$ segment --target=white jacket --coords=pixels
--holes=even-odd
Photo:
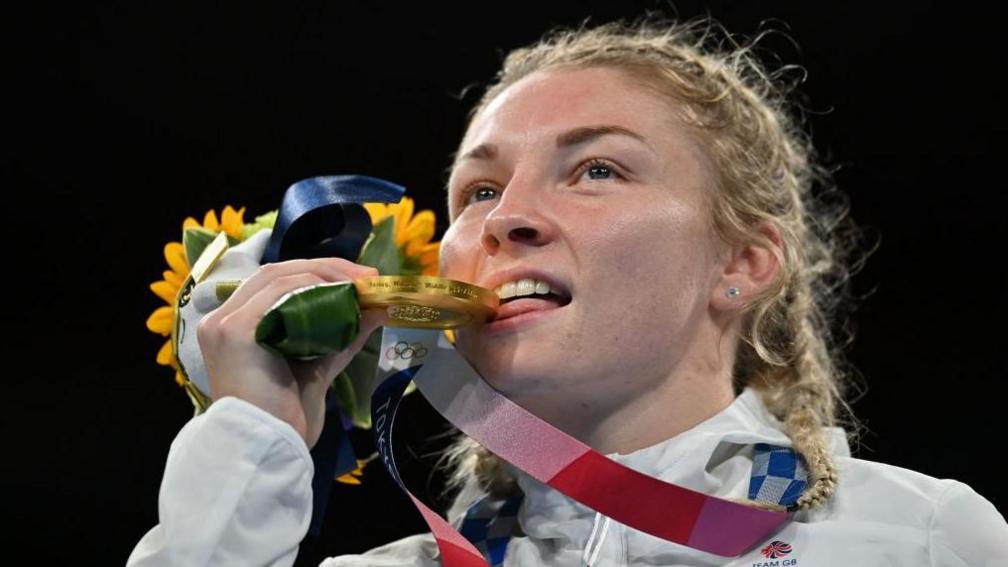
[[[839,476],[837,493],[825,508],[796,514],[793,522],[739,558],[723,558],[669,542],[614,522],[510,466],[525,496],[517,517],[523,535],[510,538],[504,566],[583,566],[589,558],[597,566],[743,566],[747,567],[830,566],[1008,566],[1008,525],[992,504],[961,482],[938,479],[897,467],[851,458],[843,431],[830,430]],[[312,462],[306,445],[289,425],[240,399],[223,398],[184,426],[171,446],[159,498],[160,522],[141,539],[128,560],[128,566],[291,565],[310,521]],[[778,421],[767,413],[754,390],[746,390],[725,410],[693,428],[659,444],[624,455],[616,453],[607,456],[651,476],[721,497],[745,498],[748,492],[754,443],[791,446]],[[439,566],[437,546],[431,534],[417,534],[356,555],[345,555],[325,560],[320,567]],[[483,496],[472,484],[461,491],[447,516],[457,527],[469,504]],[[762,551],[773,540],[790,545],[788,554],[769,559]]]

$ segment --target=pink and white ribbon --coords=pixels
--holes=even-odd
[[[411,494],[400,480],[391,449],[392,422],[403,391],[411,379],[432,406],[457,428],[511,464],[575,500],[623,524],[663,539],[722,556],[737,556],[757,544],[791,518],[789,513],[763,510],[711,496],[651,477],[614,461],[525,410],[486,384],[439,330],[384,328],[378,380],[372,399],[372,425],[383,463],[424,516],[439,546],[445,567],[484,567],[488,565],[481,553],[443,518]]]

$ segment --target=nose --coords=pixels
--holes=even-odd
[[[545,217],[534,192],[521,189],[515,186],[515,180],[504,190],[497,204],[484,219],[480,243],[487,254],[493,255],[507,249],[518,249],[529,246],[538,247],[548,244],[555,236],[555,225]]]

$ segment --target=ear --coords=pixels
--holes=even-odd
[[[768,223],[761,223],[755,230],[754,238],[749,242],[734,246],[730,252],[730,257],[725,266],[718,284],[713,288],[710,305],[715,311],[723,313],[734,313],[741,310],[748,300],[758,295],[772,283],[780,268],[778,257],[783,257],[783,240],[777,227]],[[732,297],[728,291],[733,288],[738,288],[738,294]]]

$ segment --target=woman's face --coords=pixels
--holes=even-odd
[[[703,153],[675,118],[673,103],[621,71],[602,67],[535,73],[506,89],[475,118],[461,145],[449,184],[450,226],[441,243],[441,275],[494,289],[525,277],[548,284],[556,296],[505,300],[498,320],[457,331],[457,347],[490,385],[531,410],[539,403],[617,404],[655,388],[681,365],[705,365],[711,361],[695,359],[707,346],[697,344],[721,270],[723,244],[715,237],[704,202],[710,179]]]

